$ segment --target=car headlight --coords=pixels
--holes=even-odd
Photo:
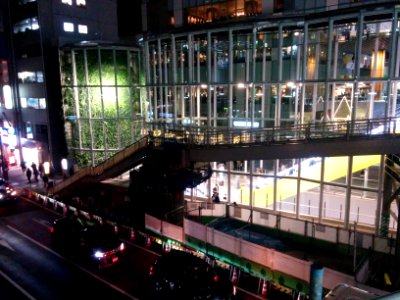
[[[105,254],[104,252],[100,251],[96,251],[94,254],[95,257],[98,258],[103,258]]]

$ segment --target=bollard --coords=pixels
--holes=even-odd
[[[267,295],[267,282],[268,281],[264,280],[262,288],[262,293],[260,294],[264,297],[268,296]]]
[[[136,235],[135,237],[135,231],[132,227],[130,230],[130,238],[131,240],[135,240]]]
[[[310,281],[310,300],[320,300],[322,299],[323,285],[323,268],[320,264],[316,263],[311,264]]]
[[[238,276],[236,268],[233,269],[232,282],[234,286],[236,286],[238,282]]]
[[[151,247],[151,241],[150,237],[147,237],[146,242],[146,247],[149,248]]]

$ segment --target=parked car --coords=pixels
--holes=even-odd
[[[7,181],[2,178],[0,178],[0,204],[15,204],[17,199],[18,199],[18,194],[17,190],[12,187]]]
[[[82,217],[72,215],[56,219],[53,223],[50,230],[51,234],[51,242],[53,247],[70,255],[85,259],[94,264],[100,269],[112,266],[121,260],[125,247],[124,243],[119,240],[110,226],[104,225],[90,221]]]
[[[187,252],[177,250],[173,250],[159,257],[150,268],[149,277],[148,299],[181,299],[190,300],[211,299],[215,300],[220,299],[234,299],[233,285],[228,276],[226,276],[216,268],[213,267],[204,260]]]

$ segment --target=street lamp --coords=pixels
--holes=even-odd
[[[46,162],[43,163],[44,171],[47,176],[50,172],[50,163],[46,161]]]

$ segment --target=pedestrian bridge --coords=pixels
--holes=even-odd
[[[76,184],[82,185],[86,182],[97,182],[116,177],[142,163],[148,156],[150,152],[154,153],[155,149],[160,150],[164,148],[175,147],[180,150],[188,165],[193,162],[202,162],[248,160],[264,160],[313,157],[326,157],[360,155],[393,154],[400,153],[400,118],[389,118],[385,119],[373,119],[365,120],[315,123],[268,128],[244,128],[226,129],[222,128],[208,129],[197,127],[168,128],[164,125],[153,124],[148,131],[152,133],[144,136],[139,140],[97,166],[90,166],[82,169],[54,187],[53,194],[62,194]]]

